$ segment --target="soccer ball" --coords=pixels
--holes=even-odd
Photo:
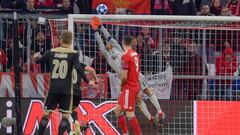
[[[96,9],[97,13],[102,15],[106,14],[108,9],[106,5],[104,4],[99,4]]]

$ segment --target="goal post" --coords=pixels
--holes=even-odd
[[[240,18],[235,16],[185,16],[167,15],[107,15],[89,14],[69,14],[68,17],[68,19],[79,19],[90,20],[92,17],[97,16],[102,19],[105,20],[139,20],[137,21],[142,20],[161,21],[205,21],[210,22],[208,21],[223,22],[239,22],[240,20]]]

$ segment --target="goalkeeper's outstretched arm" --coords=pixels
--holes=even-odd
[[[103,32],[104,36],[107,40],[107,42],[111,43],[112,46],[117,48],[119,51],[123,52],[123,50],[120,45],[109,33],[103,25],[101,25],[100,28],[101,31]]]
[[[94,35],[95,33],[95,39],[96,39],[99,46],[99,50],[103,53],[104,57],[107,58],[107,54],[108,52],[106,48],[100,35],[98,31],[95,31]]]

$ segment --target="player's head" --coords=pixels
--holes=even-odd
[[[71,31],[65,30],[64,30],[61,35],[61,37],[60,41],[62,46],[66,46],[70,47],[72,43],[72,41],[73,35]]]
[[[131,48],[133,43],[133,38],[130,36],[125,36],[122,41],[124,51],[125,50],[128,48]]]

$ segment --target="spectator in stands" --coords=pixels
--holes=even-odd
[[[140,57],[142,62],[141,66],[141,70],[145,72],[147,71],[152,72],[156,69],[153,68],[158,67],[151,62],[153,62],[152,59],[154,59],[154,52],[153,54],[154,49],[156,46],[154,39],[151,36],[150,32],[150,28],[144,27],[145,28],[141,28],[140,34],[137,37],[137,51],[140,55]],[[153,66],[148,66],[151,65]]]
[[[227,2],[227,7],[228,7],[232,14],[232,15],[236,16],[240,16],[240,10],[239,12],[240,8],[240,2],[237,0],[231,0],[228,4]]]
[[[195,5],[195,6],[197,10],[197,12],[200,12],[200,8],[202,3],[202,0],[196,0],[194,1]],[[205,4],[206,4],[206,3],[205,2]]]
[[[221,1],[219,0],[213,0],[211,4],[210,13],[215,14],[213,15],[219,16],[221,13],[222,8]]]
[[[231,16],[232,15],[230,10],[228,9],[230,8],[224,7],[223,7],[221,11],[221,16]]]
[[[13,40],[14,39],[11,38],[7,39],[7,44],[6,42],[7,46],[6,51],[7,55],[7,59],[8,59],[7,63],[7,67],[8,71],[7,69],[8,72],[10,68],[11,68],[13,64],[13,59],[12,61],[13,57]]]
[[[169,0],[152,0],[151,3],[151,7],[152,11],[151,11],[153,15],[172,15],[172,8],[171,1]]]
[[[192,0],[174,0],[172,1],[173,15],[196,15],[196,9],[194,4]]]
[[[47,40],[43,31],[38,31],[35,38],[34,39],[33,43],[32,41],[31,50],[33,50],[35,52],[40,52],[41,55],[46,54],[44,53],[48,50],[50,50],[51,46],[51,44],[49,40]]]
[[[54,8],[56,4],[53,2],[56,0],[35,0],[35,4],[34,2],[35,8]]]
[[[207,5],[206,4],[210,6],[212,5],[213,0],[195,0],[196,6],[198,6],[199,11],[201,9],[199,8],[203,5]],[[226,4],[230,1],[228,0],[220,0],[222,6],[226,6]]]
[[[6,8],[11,9],[15,8],[16,4],[16,1],[18,0],[1,0],[0,3],[0,5],[1,9],[5,9]]]
[[[92,0],[77,0],[76,3],[79,9],[80,14],[91,14],[92,12]]]
[[[202,5],[200,13],[198,13],[198,15],[205,16],[212,16],[214,15],[210,13],[210,10],[209,5]]]
[[[201,75],[203,74],[202,65],[202,58],[201,58],[197,44],[193,42],[190,38],[184,38],[179,35],[173,34],[174,39],[171,41],[170,48],[170,54],[167,53],[169,53],[169,48],[167,45],[164,49],[168,49],[167,51],[165,50],[166,59],[169,59],[170,64],[173,69],[173,74],[176,75]],[[192,78],[194,79],[175,79],[173,82],[173,89],[171,97],[173,99],[187,100],[198,99],[201,93],[203,80],[195,78],[197,79]]]
[[[216,58],[216,75],[223,76],[234,76],[234,72],[238,71],[237,70],[238,65],[237,64],[237,59],[233,52],[232,48],[227,47],[223,52],[222,56]],[[231,97],[231,88],[232,80],[226,79],[222,79],[220,80],[216,80],[216,91],[215,95],[221,95],[220,99],[230,99]]]
[[[6,50],[7,58],[7,69],[10,70],[13,65],[13,40],[12,38],[8,38],[7,41],[7,46]],[[26,50],[24,50],[23,46],[19,40],[19,47],[20,49],[19,54],[22,60],[23,57],[26,58],[26,54],[23,52],[26,52]]]
[[[70,0],[63,0],[62,3],[62,7],[61,7],[59,12],[57,13],[60,14],[73,14],[73,7],[70,2]]]
[[[27,0],[26,3],[26,4],[22,9],[20,12],[20,13],[27,14],[37,14],[38,13],[35,8],[34,5],[34,3],[35,5],[34,0]]]
[[[20,73],[21,71],[22,73],[25,67],[23,66],[24,62],[23,63],[23,59],[20,55],[19,60]],[[14,66],[12,65],[10,69],[11,72],[14,72]]]
[[[7,60],[6,55],[4,50],[0,49],[0,72],[3,72],[4,70],[5,65],[6,67]]]
[[[34,58],[34,53],[35,55],[34,51],[31,51],[30,54],[31,55],[30,58],[30,73],[41,73],[41,68],[40,64],[36,64]],[[27,68],[28,66],[27,63],[23,64],[22,71],[23,72],[25,72],[26,74],[27,70]]]
[[[39,52],[41,55],[45,54],[49,49],[50,51],[51,46],[51,42],[48,40],[47,40],[45,35],[43,31],[38,31],[35,38],[34,39],[31,46],[31,50],[35,52],[35,53]],[[46,63],[42,64],[41,63],[41,68],[42,72],[48,72],[50,68],[49,65],[50,64],[44,64]]]
[[[184,67],[186,76],[187,75],[203,75],[202,57],[201,56],[199,51],[199,47],[195,42],[190,39],[185,39],[184,43],[187,50],[188,55],[188,59]],[[188,82],[185,84],[189,89],[188,95],[188,99],[193,100],[201,99],[202,90],[202,86],[203,80],[201,79],[189,79],[184,81]],[[190,84],[192,85],[189,85]]]

